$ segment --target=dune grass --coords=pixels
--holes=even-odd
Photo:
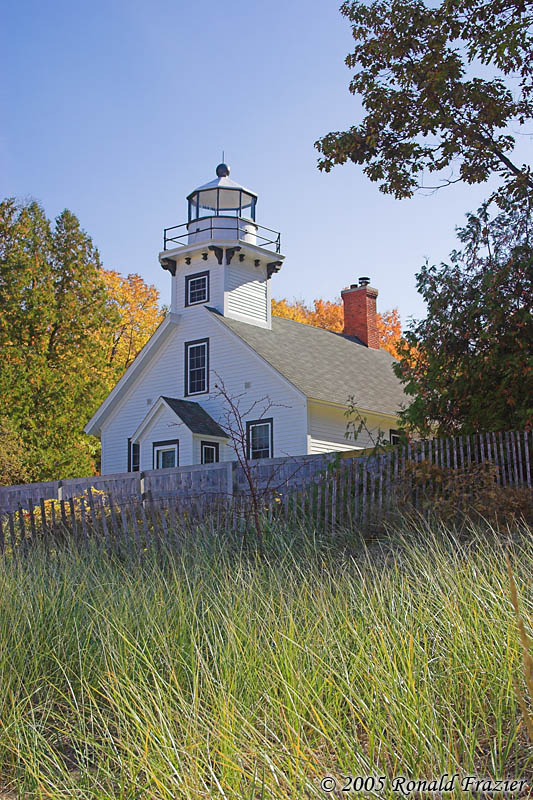
[[[299,798],[328,796],[319,787],[320,777],[365,774],[429,778],[452,772],[497,777],[531,777],[533,756],[512,682],[522,681],[520,644],[510,597],[504,550],[509,551],[526,627],[531,630],[533,557],[531,530],[496,533],[483,524],[458,536],[442,528],[404,520],[387,538],[368,546],[352,534],[321,542],[304,530],[270,530],[262,559],[232,536],[217,537],[207,532],[188,541],[180,554],[148,557],[143,565],[106,558],[98,550],[64,551],[48,560],[37,550],[16,563],[0,564],[0,784],[19,798],[87,798],[131,800],[170,798]]]

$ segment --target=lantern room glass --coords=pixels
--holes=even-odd
[[[188,199],[188,222],[206,217],[215,216],[243,218],[255,221],[256,202],[257,198],[253,195],[241,189],[236,189],[217,187],[217,188],[201,190],[190,195]]]

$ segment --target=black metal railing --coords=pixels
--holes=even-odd
[[[227,234],[231,232],[236,233],[231,239],[245,242],[250,241],[249,237],[253,237],[258,246],[268,248],[279,254],[281,249],[280,233],[247,219],[239,217],[208,217],[164,229],[164,251],[191,244],[196,244],[195,236],[209,233],[205,240],[215,241],[220,237],[223,241],[227,241]],[[215,224],[221,219],[228,220],[236,224],[233,225],[223,225]],[[203,237],[198,243],[204,241]],[[178,233],[181,229],[182,233]]]

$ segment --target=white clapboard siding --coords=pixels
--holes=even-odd
[[[264,322],[268,322],[268,296],[266,274],[265,267],[254,268],[232,263],[226,270],[227,312],[231,314],[236,314],[251,318],[256,318]]]
[[[192,464],[201,464],[201,445],[202,441],[209,442],[219,443],[219,462],[235,460],[236,456],[234,450],[228,446],[221,440],[207,435],[194,435],[192,443],[193,452],[192,459]]]
[[[133,386],[120,401],[102,428],[102,472],[106,474],[127,471],[127,441],[133,434],[159,396],[163,395],[197,402],[224,428],[224,404],[221,398],[215,396],[216,372],[222,379],[232,397],[246,393],[240,404],[243,410],[255,402],[268,398],[275,404],[265,415],[274,419],[274,456],[297,455],[307,452],[307,418],[305,397],[254,353],[203,306],[197,306],[184,313],[172,333],[156,354],[152,355],[142,373],[137,376]],[[184,342],[208,338],[210,345],[210,393],[184,398]],[[221,458],[236,458],[230,448],[221,448]],[[261,402],[251,414],[251,418],[258,418],[266,403]],[[180,464],[186,463],[180,453]]]
[[[309,437],[309,454],[314,454],[344,451],[351,451],[361,446],[356,444],[352,441],[350,442],[346,440],[343,442],[339,442],[325,441]]]
[[[140,470],[150,470],[155,468],[153,461],[153,442],[179,440],[179,465],[192,463],[192,433],[179,419],[171,409],[164,405],[159,410],[140,438]]]
[[[209,305],[223,313],[224,305],[224,267],[219,265],[214,255],[208,251],[208,258],[204,261],[199,255],[191,259],[191,265],[186,265],[182,261],[178,261],[175,275],[172,279],[172,310],[178,313],[192,314],[196,311],[197,306],[186,306],[185,288],[186,288],[186,277],[204,272],[209,272]]]
[[[309,429],[309,453],[316,453],[335,451],[341,451],[368,447],[374,444],[380,429],[388,437],[389,429],[395,427],[393,419],[370,414],[366,415],[367,425],[372,436],[363,429],[355,441],[352,435],[348,440],[345,435],[347,430],[348,419],[344,413],[345,409],[309,400],[308,407]]]

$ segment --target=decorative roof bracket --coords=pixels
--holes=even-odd
[[[283,262],[281,261],[275,261],[267,263],[267,279],[270,279],[273,274],[279,272],[280,267],[281,267]]]
[[[176,273],[176,260],[171,258],[162,258],[161,261],[161,265],[163,269],[168,270],[174,277]]]
[[[226,265],[230,264],[234,254],[242,249],[241,248],[240,246],[230,248],[226,248],[225,255],[226,253]]]
[[[223,249],[220,247],[212,245],[209,245],[208,249],[214,252],[217,259],[218,264],[220,265],[222,264],[223,256]]]

